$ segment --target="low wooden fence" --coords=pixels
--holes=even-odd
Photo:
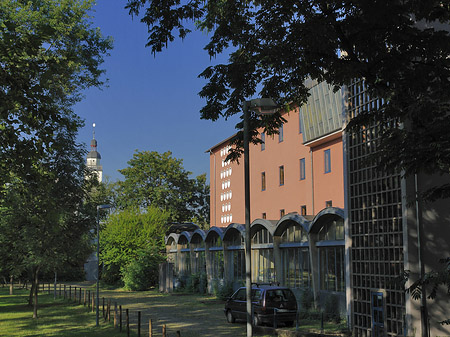
[[[113,323],[114,327],[129,337],[131,329],[130,324],[130,319],[131,315],[136,315],[137,321],[136,327],[135,327],[138,337],[144,336],[141,332],[143,324],[141,311],[132,311],[127,308],[124,308],[115,301],[101,297],[99,300],[99,313],[102,315],[104,322],[109,322]],[[75,303],[87,307],[90,312],[96,312],[96,290],[91,290],[84,287],[61,284],[43,283],[39,285],[38,292],[47,292],[51,295],[53,292],[54,298],[58,297]],[[152,337],[156,336],[151,317],[148,320],[148,336]],[[168,332],[166,324],[163,324],[161,333],[163,337],[168,337]],[[181,331],[174,331],[177,337],[181,337]]]

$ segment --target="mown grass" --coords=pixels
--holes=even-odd
[[[21,336],[36,336],[85,337],[83,336],[95,337],[126,336],[125,332],[120,333],[112,324],[105,322],[100,316],[100,326],[96,328],[95,313],[90,312],[88,308],[63,299],[58,298],[54,300],[52,295],[41,293],[39,299],[38,319],[32,319],[33,308],[26,305],[29,291],[22,289],[14,289],[14,295],[9,295],[9,288],[0,288],[0,336],[6,336],[10,337]]]

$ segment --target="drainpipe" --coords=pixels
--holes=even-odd
[[[423,254],[424,256],[422,241],[423,243],[422,237],[423,231],[422,224],[419,213],[420,207],[419,203],[418,180],[417,172],[414,176],[415,182],[415,196],[416,218],[417,234],[418,256],[418,262],[419,266],[420,278],[423,280],[425,273],[425,266],[423,262]],[[428,324],[428,315],[426,299],[426,288],[422,286],[421,301],[420,309],[421,319],[421,337],[429,337],[428,333],[429,329]]]

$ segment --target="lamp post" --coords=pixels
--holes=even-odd
[[[111,205],[98,205],[97,208],[97,219],[96,217],[97,223],[97,265],[96,286],[96,325],[98,328],[99,324],[99,264],[100,266],[99,259],[99,245],[100,235],[99,237],[100,229],[100,224],[99,213],[100,209],[107,209],[111,208]]]
[[[261,98],[247,101],[244,102],[243,107],[244,120],[243,127],[244,155],[244,182],[245,204],[245,258],[246,280],[246,305],[247,327],[247,337],[252,337],[253,333],[252,328],[252,311],[251,288],[251,253],[250,214],[250,183],[249,160],[249,128],[250,110],[253,110],[257,114],[263,115],[272,114],[278,109],[278,107],[271,98]]]

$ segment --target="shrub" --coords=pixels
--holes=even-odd
[[[341,321],[340,313],[339,308],[339,299],[337,295],[331,294],[327,296],[324,306],[325,315],[327,320],[331,321],[332,320],[338,323]]]
[[[216,281],[213,285],[213,289],[215,296],[221,300],[225,300],[229,298],[233,293],[233,284],[232,282],[220,283]]]
[[[185,289],[187,292],[204,294],[205,292],[206,294],[207,286],[207,282],[206,273],[202,272],[198,273],[191,274],[188,278],[187,277]]]
[[[301,293],[301,300],[300,298],[301,310],[309,311],[313,306],[314,304],[314,296],[313,292],[309,289],[303,289]]]
[[[138,258],[127,265],[122,271],[122,279],[124,283],[124,288],[128,290],[139,291],[148,289],[158,284],[159,264],[163,262],[165,258],[159,254],[157,247],[153,247],[139,253]]]

